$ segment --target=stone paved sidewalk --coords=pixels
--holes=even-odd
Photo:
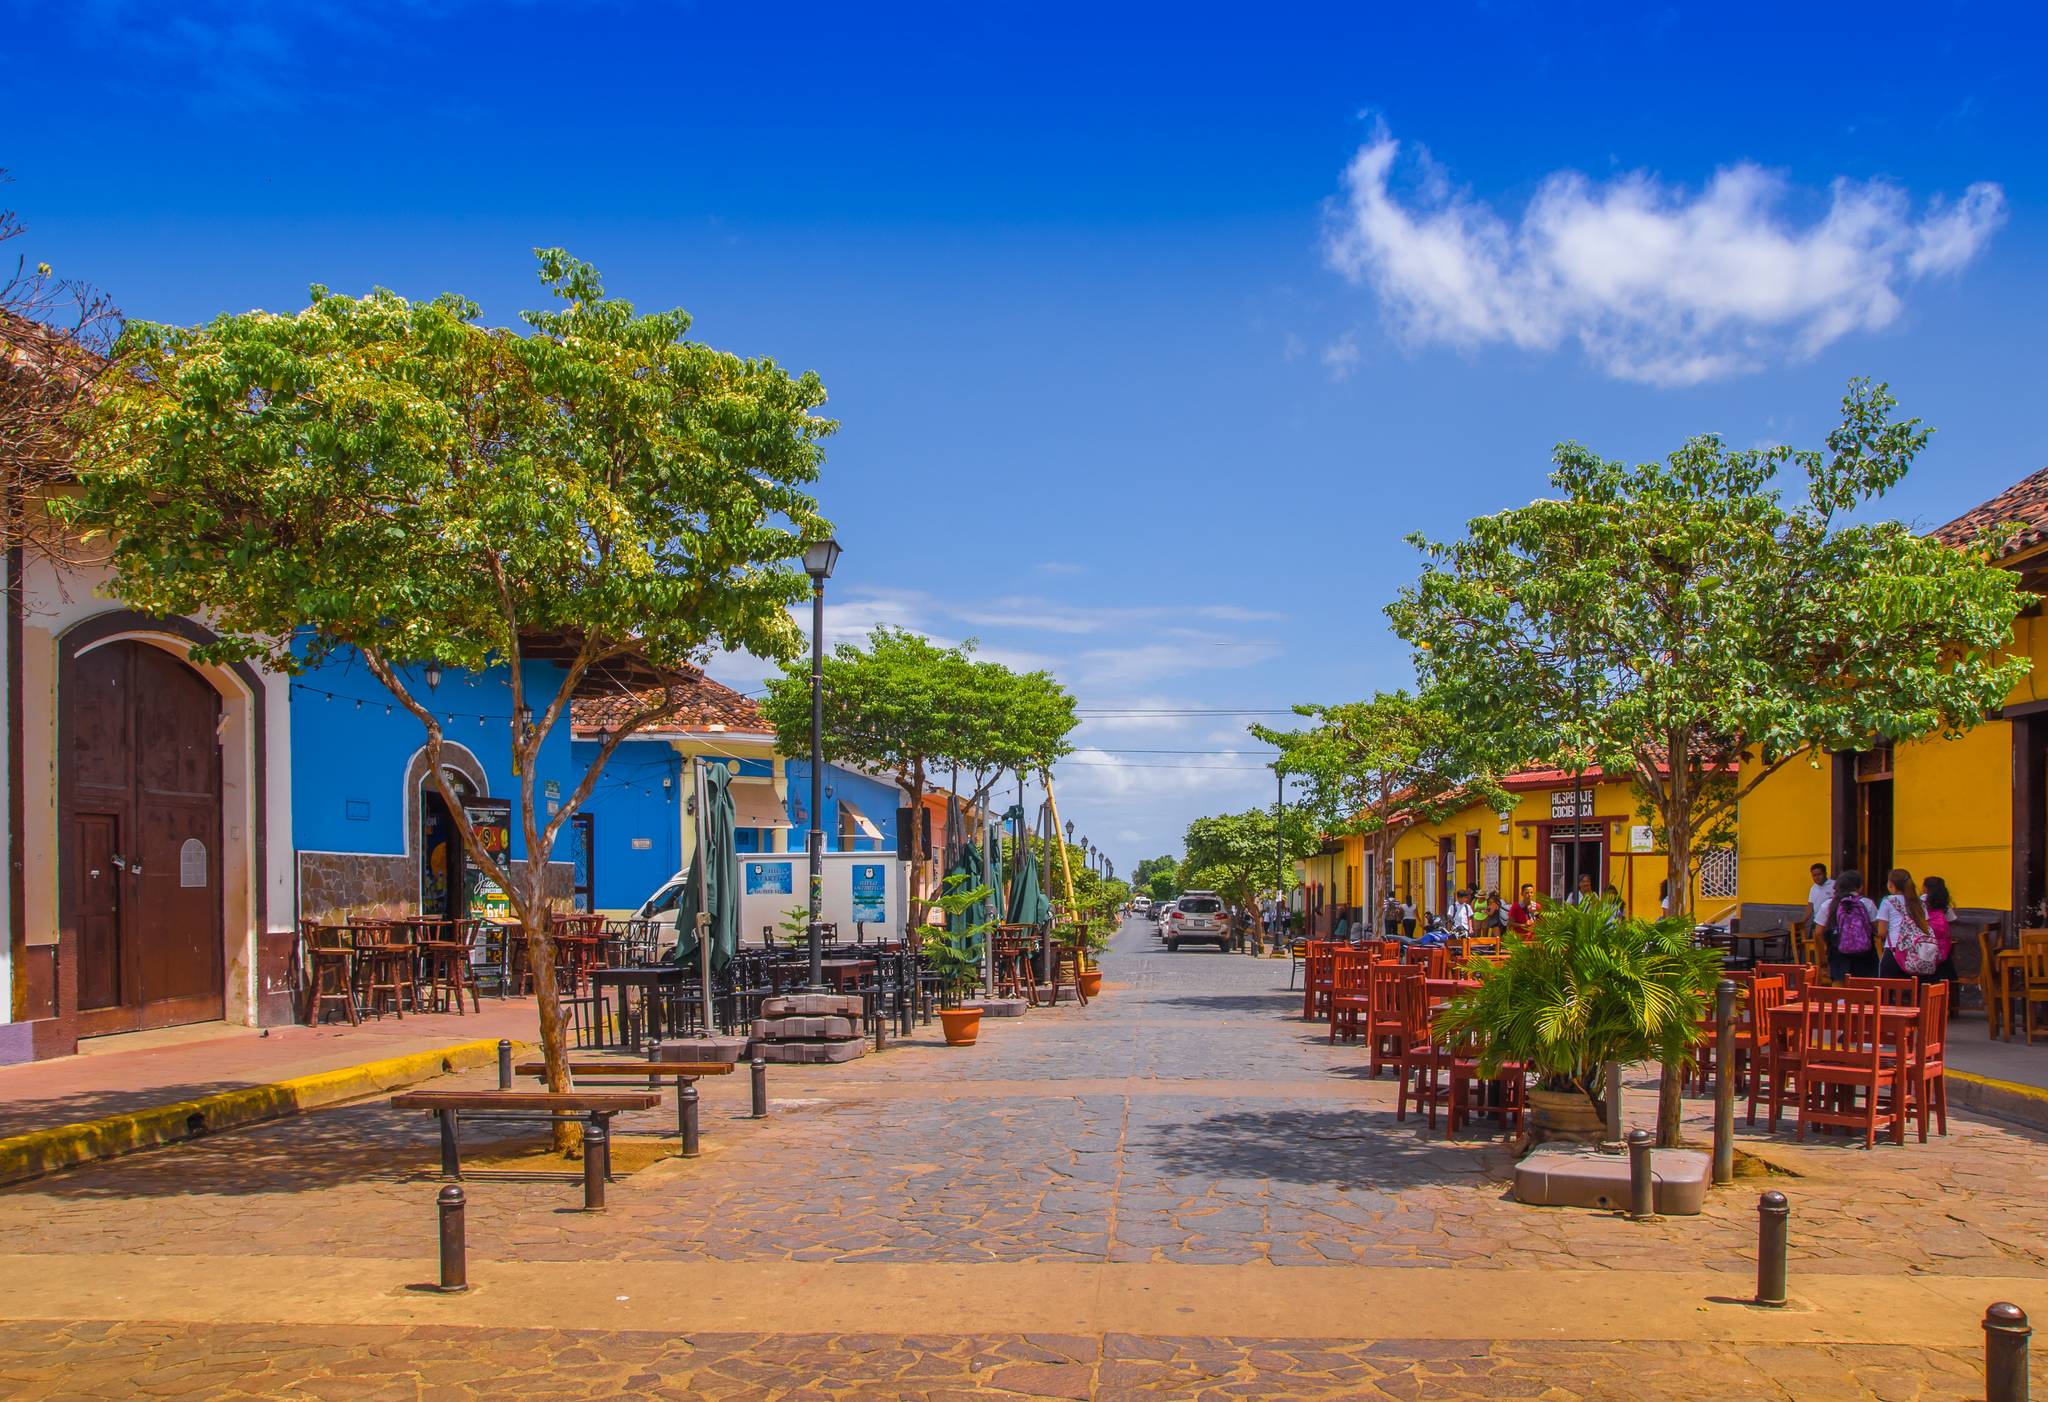
[[[1753,1269],[1755,1182],[1712,1196],[1704,1217],[1640,1225],[1599,1213],[1527,1210],[1506,1200],[1511,1150],[1485,1132],[1460,1143],[1393,1117],[1392,1082],[1368,1077],[1362,1054],[1300,1021],[1285,962],[1157,949],[1146,926],[1119,935],[1103,1000],[986,1025],[980,1047],[947,1050],[932,1033],[845,1067],[775,1069],[771,1118],[747,1119],[745,1077],[704,1083],[706,1157],[665,1162],[614,1185],[602,1217],[573,1212],[575,1189],[557,1183],[471,1183],[472,1310],[501,1328],[393,1322],[362,1333],[329,1321],[292,1323],[264,1290],[232,1309],[173,1323],[109,1305],[73,1319],[39,1317],[31,1290],[1,1299],[0,1378],[33,1397],[92,1378],[112,1390],[145,1359],[184,1378],[183,1395],[427,1396],[530,1395],[876,1396],[1857,1397],[1967,1396],[1974,1384],[1975,1277],[2048,1310],[2048,1225],[2038,1211],[2041,1135],[1958,1116],[1947,1140],[1875,1150],[1752,1136],[1795,1204],[1794,1278],[1947,1282],[1955,1316],[1908,1347],[1885,1348],[1882,1319],[1763,1325],[1703,1302],[1691,1281],[1703,1271],[1740,1299]],[[390,1293],[421,1277],[432,1248],[431,1123],[372,1101],[73,1171],[0,1193],[5,1250],[59,1263],[102,1260],[112,1300],[128,1257],[246,1259],[255,1280],[269,1258],[350,1261]],[[947,1263],[1015,1273],[1018,1292],[1040,1288],[1030,1271],[1097,1266],[1158,1270],[1205,1334],[1085,1332],[1054,1345],[997,1328],[929,1328],[944,1306],[872,1294],[873,1334],[821,1331],[796,1288],[735,1294],[731,1330],[648,1335],[638,1313],[614,1329],[563,1331],[542,1290],[491,1295],[492,1265],[522,1261],[619,1272],[696,1263],[708,1291],[746,1264],[823,1263],[819,1286],[861,1294],[862,1269],[894,1290]],[[1241,1338],[1228,1326],[1230,1292],[1432,1266],[1515,1279],[1492,1345],[1442,1339],[1470,1320],[1378,1339],[1373,1318]],[[1646,1338],[1619,1345],[1519,1272],[1625,1272],[1656,1319]],[[625,1133],[672,1130],[668,1109],[621,1121]],[[1647,1120],[1653,1089],[1645,1082],[1631,1104]]]

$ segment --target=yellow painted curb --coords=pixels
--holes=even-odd
[[[250,1086],[0,1139],[0,1184],[13,1183],[60,1169],[361,1098],[449,1074],[495,1064],[498,1042],[493,1040],[476,1040],[265,1084]],[[530,1050],[531,1044],[517,1043],[514,1052]]]
[[[2008,1081],[1949,1068],[1946,1073],[1949,1078],[2005,1094],[2011,1094],[2042,1105],[2048,1105],[2048,1089]]]

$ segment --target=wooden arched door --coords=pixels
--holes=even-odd
[[[223,1015],[224,971],[221,844],[222,786],[218,728],[221,699],[208,682],[179,658],[147,643],[125,640],[103,644],[66,661],[60,681],[60,921],[75,954],[78,1035],[87,1036],[215,1019]]]

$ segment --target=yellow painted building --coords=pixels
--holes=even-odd
[[[1945,878],[1964,924],[1995,920],[2007,926],[2048,924],[2048,754],[2048,632],[2038,603],[2016,622],[2012,650],[2031,659],[2032,670],[1999,712],[1958,740],[1910,740],[1861,752],[1809,754],[1788,762],[1742,801],[1739,813],[1740,892],[1745,928],[1757,929],[1804,916],[1812,862],[1861,870],[1872,887],[1893,867]],[[1994,524],[2018,521],[2024,528],[2001,563],[2018,571],[2034,594],[2048,594],[2048,470],[2043,470],[1934,533],[1960,545]],[[1965,939],[1956,951],[1965,976],[1975,969],[1975,947]]]
[[[1367,890],[1363,839],[1355,835],[1325,837],[1319,852],[1295,864],[1298,885],[1294,908],[1303,914],[1306,929],[1314,939],[1329,936],[1340,918],[1356,919],[1356,912],[1375,903],[1376,898]]]
[[[1541,899],[1562,900],[1576,888],[1579,873],[1590,874],[1601,893],[1613,886],[1630,912],[1645,918],[1659,917],[1667,856],[1642,818],[1632,782],[1607,779],[1591,770],[1580,784],[1564,771],[1532,768],[1502,781],[1515,805],[1504,817],[1479,801],[1439,822],[1410,825],[1395,841],[1391,867],[1392,888],[1422,916],[1443,911],[1455,890],[1472,888],[1481,894],[1497,890],[1508,903],[1522,884],[1532,885]],[[1690,906],[1700,920],[1713,919],[1734,906],[1732,853],[1710,853],[1703,859]]]

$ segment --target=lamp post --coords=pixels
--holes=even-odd
[[[823,688],[822,655],[824,623],[824,587],[842,552],[837,540],[829,537],[807,546],[803,554],[803,567],[813,583],[813,616],[811,662],[811,715],[808,892],[808,920],[809,992],[823,993],[821,933],[823,832],[822,823],[823,779]]]

